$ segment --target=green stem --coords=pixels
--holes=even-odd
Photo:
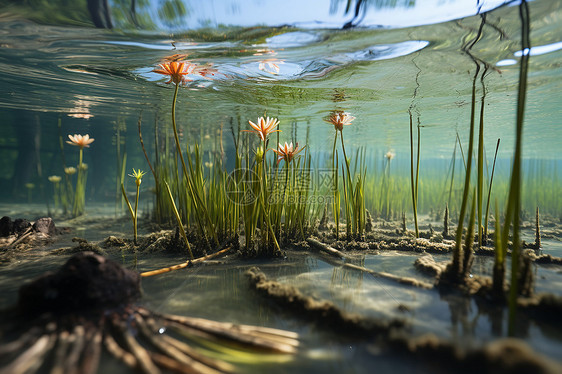
[[[175,116],[175,112],[177,97],[178,96],[179,84],[175,84],[175,88],[174,93],[172,104],[172,122],[177,152],[181,160],[182,168],[192,200],[197,204],[199,203],[203,211],[214,239],[217,245],[219,245],[219,241],[213,226],[210,220],[209,215],[203,203],[198,195],[194,190],[192,185],[188,174],[186,164],[182,152],[179,140]]]
[[[139,196],[140,188],[140,184],[137,183],[136,191],[136,195],[134,213],[134,240],[136,246],[137,240],[137,233],[138,207]]]
[[[418,198],[418,194],[419,188],[418,190],[419,180],[420,159],[421,141],[421,137],[419,120],[419,116],[418,115],[417,136],[417,147],[416,166],[415,187],[416,212],[416,222],[417,222]],[[416,229],[419,235],[419,229]]]
[[[520,62],[520,68],[518,94],[516,125],[516,135],[514,161],[509,195],[510,201],[506,215],[506,222],[504,227],[502,244],[506,246],[509,231],[508,212],[513,223],[513,238],[511,276],[511,285],[509,299],[509,310],[508,329],[509,335],[513,335],[514,331],[516,315],[516,309],[518,290],[518,276],[519,270],[520,248],[519,214],[521,207],[521,170],[522,140],[528,69],[530,53],[530,19],[529,10],[526,0],[522,0],[519,8],[522,27],[521,48],[523,52]]]
[[[413,120],[412,116],[411,111],[409,111],[410,135],[410,150],[411,158],[410,162],[411,170],[411,186],[412,202],[414,218],[415,228],[415,234],[417,239],[419,237],[419,233],[417,215],[417,209],[416,188],[416,184],[415,180],[418,178],[414,178],[414,158],[413,127]]]
[[[460,274],[462,271],[460,259],[461,255],[462,236],[464,217],[466,213],[467,204],[469,195],[472,160],[474,137],[475,114],[476,90],[476,79],[480,70],[480,65],[476,62],[476,71],[474,75],[472,89],[471,111],[469,137],[469,146],[467,154],[466,173],[465,177],[463,195],[456,234],[456,240],[453,255],[453,268],[455,273]]]
[[[487,71],[487,67],[485,67],[481,77],[482,92],[480,113],[479,130],[478,158],[477,167],[477,206],[478,236],[478,247],[481,247],[483,242],[482,208],[483,202],[483,177],[484,149],[484,112],[485,106],[486,88],[484,82],[484,78]]]
[[[181,234],[184,239],[185,242],[190,256],[191,261],[192,260],[194,259],[188,239],[180,216],[176,206],[170,190],[169,186],[167,182],[164,182],[165,184],[172,207],[174,213],[177,220],[180,231]]]
[[[482,241],[486,242],[487,238],[488,228],[489,209],[491,194],[493,179],[494,175],[497,156],[498,151],[500,143],[500,138],[498,138],[494,158],[490,181],[488,188],[488,194],[485,212],[484,221],[484,235],[483,233],[484,240]],[[500,217],[496,216],[496,220]]]
[[[121,188],[122,194],[124,198],[130,213],[133,222],[134,236],[134,242],[135,246],[137,243],[136,238],[137,240],[136,229],[136,207],[134,211],[127,196],[124,188],[124,184],[122,182],[121,184]],[[137,196],[138,198],[138,194],[137,192]]]
[[[343,136],[343,132],[341,132],[340,137],[346,168],[347,176],[347,180],[348,190],[350,194],[350,199],[345,201],[351,201],[351,204],[354,205],[354,191],[351,176],[349,165],[350,161],[347,157],[344,142]],[[355,220],[358,216],[359,212],[356,212],[356,208],[352,210],[353,218],[349,216],[352,215],[348,213],[347,220],[349,226],[351,221],[352,227],[352,231],[355,235],[357,230],[357,225]],[[348,211],[348,209],[345,210]]]
[[[275,233],[270,221],[268,205],[267,207],[266,203],[267,183],[267,176],[265,168],[266,164],[266,139],[264,139],[263,144],[262,168],[262,190],[260,194],[260,199],[262,207],[262,211],[269,231],[271,235],[276,249],[278,253],[282,253],[280,247],[276,238]]]
[[[338,133],[336,129],[335,134],[332,156],[332,168],[334,175],[334,194],[333,211],[335,223],[336,233],[336,240],[340,239],[339,238],[339,205],[335,200],[339,200],[338,185],[338,170],[339,168],[337,164],[336,157],[336,148]]]

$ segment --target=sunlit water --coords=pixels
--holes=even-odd
[[[245,2],[182,2],[185,13],[160,10],[156,4],[138,9],[138,30],[127,16],[117,17],[124,2],[112,1],[115,30],[92,29],[87,16],[69,23],[67,12],[25,12],[10,6],[0,10],[0,187],[5,205],[0,206],[0,216],[35,218],[47,213],[45,202],[51,198],[47,176],[62,173],[59,136],[88,133],[97,140],[84,153],[89,166],[87,208],[89,215],[112,217],[127,213],[114,203],[118,138],[121,155],[127,151],[127,167],[148,169],[138,143],[137,122],[141,113],[143,134],[150,153],[153,149],[154,130],[169,133],[172,86],[151,70],[166,57],[178,53],[199,64],[211,64],[218,72],[213,80],[195,79],[180,90],[177,111],[183,141],[213,147],[222,128],[227,165],[233,160],[230,125],[246,127],[248,121],[265,114],[280,118],[281,140],[307,142],[310,150],[321,158],[332,149],[333,127],[322,120],[334,110],[350,111],[357,119],[343,131],[350,148],[366,147],[370,166],[379,167],[389,149],[396,153],[392,172],[409,174],[409,108],[421,126],[421,178],[445,172],[458,136],[467,147],[474,64],[461,47],[476,34],[482,18],[475,14],[479,4],[485,12],[504,2],[442,1],[397,2],[397,7],[368,5],[358,18],[344,11],[345,1],[286,1],[282,11],[273,11],[271,2],[262,2],[262,8],[251,7]],[[143,280],[143,304],[157,311],[284,328],[303,333],[305,349],[291,362],[266,368],[268,372],[340,372],[375,363],[381,371],[414,371],[413,364],[401,358],[400,366],[389,355],[376,356],[367,344],[348,344],[288,314],[281,313],[249,291],[243,274],[251,264],[236,260],[227,266],[212,265]],[[375,277],[340,268],[320,256],[291,253],[286,260],[258,264],[271,278],[299,287],[303,292],[333,301],[345,310],[382,318],[404,316],[415,334],[432,332],[463,345],[478,344],[506,334],[506,320],[492,321],[471,302],[444,299],[435,291],[415,291]],[[538,0],[531,2],[531,58],[523,146],[526,172],[552,181],[545,188],[562,191],[559,173],[560,164],[562,85],[562,1]],[[501,137],[497,175],[507,181],[513,149],[520,52],[520,24],[517,5],[509,4],[488,13],[482,36],[471,53],[491,66],[486,76],[485,143],[488,161],[492,159],[497,139]],[[0,268],[0,307],[16,302],[18,285],[47,270],[55,270],[66,258],[45,258],[39,253],[27,261]],[[429,280],[411,267],[417,255],[380,254],[355,255],[366,268]],[[560,332],[545,332],[533,322],[522,334],[535,349],[556,358],[562,343]],[[559,267],[538,266],[536,290],[561,294],[562,276]],[[109,235],[131,235],[125,221],[108,228],[90,230],[87,223],[74,227],[74,235],[97,241]],[[169,265],[178,257],[138,254],[137,269],[147,270]],[[543,252],[562,257],[560,238],[543,240]],[[491,261],[477,258],[474,272],[491,275]],[[540,207],[555,216],[562,215],[559,201]],[[66,165],[77,161],[77,149],[65,148]],[[68,236],[45,250],[72,245]],[[114,256],[130,268],[136,262],[131,257]],[[142,192],[147,196],[152,181],[145,179]],[[524,240],[533,241],[533,232],[524,232]],[[398,305],[406,305],[410,311],[400,314]],[[25,190],[25,183],[35,183],[34,191]],[[148,213],[150,197],[140,207]],[[341,29],[348,21],[357,27]],[[478,81],[478,101],[483,91]],[[245,368],[260,373],[263,368]]]

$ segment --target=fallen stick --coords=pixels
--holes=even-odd
[[[194,265],[219,256],[225,253],[231,249],[231,246],[212,254],[192,260],[189,260],[184,263],[168,267],[141,273],[141,277],[148,277],[161,274],[168,272],[185,268],[191,265]]]
[[[307,243],[314,247],[327,253],[342,259],[346,259],[351,258],[351,257],[336,249],[328,245],[317,240],[312,238],[308,238]]]
[[[380,277],[394,281],[399,283],[413,286],[422,288],[429,289],[433,288],[433,285],[422,281],[419,281],[413,278],[404,277],[400,277],[389,273],[383,272],[379,272],[360,266],[354,265],[349,263],[345,263],[340,265],[341,266],[371,274],[375,276]],[[352,257],[347,255],[340,251],[335,249],[332,247],[313,238],[308,238],[307,241],[310,245],[319,249],[333,256],[335,256],[341,259],[351,259]]]
[[[356,270],[368,273],[373,275],[379,277],[398,282],[399,283],[426,289],[430,289],[433,288],[433,285],[429,283],[415,279],[415,278],[397,276],[386,272],[379,272],[363,267],[351,264],[344,264],[343,267],[345,267]]]

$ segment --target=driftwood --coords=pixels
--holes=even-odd
[[[344,267],[364,272],[374,275],[374,276],[383,278],[389,280],[402,284],[417,287],[427,289],[433,288],[433,285],[429,283],[415,279],[415,278],[397,276],[386,272],[378,272],[367,268],[352,264],[343,264]]]
[[[348,263],[343,263],[342,266],[351,269],[368,273],[374,276],[379,277],[407,285],[428,289],[434,288],[432,284],[407,277],[401,277],[385,272],[379,272],[360,266]],[[332,247],[313,238],[306,239],[310,245],[332,256],[345,260],[351,259],[352,257]]]
[[[312,246],[333,256],[335,256],[341,259],[347,259],[351,257],[338,250],[328,245],[317,240],[312,238],[308,238],[307,243]]]
[[[192,260],[189,260],[184,263],[172,266],[151,271],[144,272],[139,275],[142,277],[148,277],[161,274],[168,272],[185,268],[189,266],[201,263],[207,260],[215,258],[220,256],[229,251],[232,247],[228,247],[224,249],[212,254]]]

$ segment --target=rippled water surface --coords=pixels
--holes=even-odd
[[[425,139],[439,139],[423,149],[428,155],[449,156],[458,129],[465,138],[470,106],[472,60],[460,49],[477,31],[481,21],[480,16],[470,16],[475,2],[450,1],[442,4],[464,3],[466,18],[454,19],[454,13],[435,11],[447,21],[418,27],[412,19],[406,28],[380,28],[368,17],[393,10],[368,8],[366,20],[353,29],[327,28],[329,23],[319,22],[318,29],[308,22],[304,28],[297,19],[291,23],[288,15],[276,24],[274,19],[255,17],[251,20],[234,14],[223,23],[218,15],[226,2],[213,2],[218,23],[234,26],[189,29],[189,21],[181,32],[118,30],[112,31],[81,27],[41,25],[5,14],[0,23],[0,79],[2,83],[0,102],[4,118],[1,137],[9,146],[13,132],[12,123],[40,126],[45,139],[57,132],[57,118],[61,117],[65,131],[88,131],[103,138],[112,132],[112,122],[122,117],[133,125],[141,108],[149,125],[156,114],[165,119],[172,92],[161,77],[150,70],[166,56],[184,54],[197,63],[212,63],[219,73],[214,81],[194,80],[179,95],[179,118],[188,132],[210,134],[234,117],[253,118],[266,112],[281,119],[281,128],[288,131],[293,121],[302,135],[308,125],[314,135],[309,146],[319,149],[329,146],[332,135],[321,119],[335,107],[352,112],[358,119],[347,132],[352,143],[384,150],[391,148],[403,151],[408,149],[408,108],[412,106],[419,115]],[[538,1],[531,2],[533,44],[527,111],[525,150],[528,157],[556,157],[553,153],[562,137],[559,122],[561,75],[561,12],[560,1]],[[481,39],[472,49],[473,55],[491,65],[485,80],[487,94],[487,146],[492,150],[498,135],[505,142],[500,154],[510,155],[518,73],[520,26],[517,6],[504,6],[488,14]],[[255,9],[241,1],[241,13],[245,14],[282,14]],[[305,13],[309,20],[318,19],[330,2],[318,2],[315,13]],[[202,18],[210,5],[198,6],[192,1],[188,7],[199,10],[190,19]],[[411,12],[410,8],[396,7],[394,19],[402,19],[402,12]],[[419,1],[416,7],[426,9],[432,5]],[[339,10],[340,21],[351,18]],[[425,19],[420,12],[418,23],[423,24]],[[263,24],[282,27],[254,26]]]

